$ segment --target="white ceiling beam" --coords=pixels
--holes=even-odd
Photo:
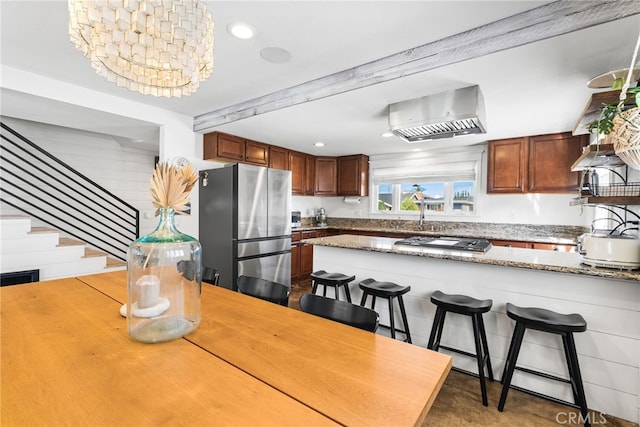
[[[343,93],[357,89],[491,54],[634,15],[640,14],[640,0],[577,1],[559,0],[513,16],[361,65],[263,96],[194,117],[194,132],[210,132],[217,126],[261,114]]]

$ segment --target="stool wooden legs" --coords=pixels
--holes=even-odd
[[[396,339],[396,331],[403,332],[406,336],[406,343],[412,343],[405,306],[401,295],[397,297],[385,297],[388,301],[388,305],[390,322],[389,326],[392,338]],[[400,309],[401,317],[404,324],[404,330],[400,330],[395,328],[395,318],[394,313],[393,302],[394,298],[397,298]],[[363,291],[362,297],[360,303],[361,306],[365,307],[367,298],[370,294]],[[375,295],[371,294],[372,300],[371,309],[375,309],[376,297]],[[379,325],[384,327],[386,325]]]
[[[315,294],[317,290],[318,285],[323,285],[323,296],[326,297],[327,289],[328,286],[332,286],[334,290],[335,298],[336,300],[340,300],[339,291],[340,287],[343,287],[345,292],[346,300],[350,303],[352,302],[350,293],[348,283],[338,283],[340,284],[328,283],[330,284],[320,281],[316,280],[312,280],[313,285],[311,293]]]
[[[482,400],[483,406],[488,406],[488,402],[486,384],[484,370],[486,365],[488,372],[488,377],[492,382],[494,379],[491,364],[486,333],[482,317],[482,313],[477,313],[467,314],[471,317],[473,329],[476,354],[471,353],[439,344],[440,343],[445,319],[447,311],[439,306],[436,309],[436,313],[427,348],[432,350],[437,351],[441,348],[448,350],[470,357],[476,358],[478,369],[478,376],[480,381]]]
[[[590,427],[589,415],[576,351],[574,338],[572,332],[566,332],[560,333],[563,342],[563,346],[569,374],[569,380],[553,376],[545,373],[534,371],[530,369],[516,366],[517,360],[526,329],[524,323],[516,322],[515,328],[508,352],[501,381],[503,385],[498,407],[499,412],[503,411],[515,368],[529,373],[547,378],[569,383],[572,389],[575,405],[534,392],[529,391],[513,386],[521,391],[526,392],[561,403],[568,404],[579,408],[583,419],[585,427]]]
[[[505,363],[505,365],[501,380],[503,386],[498,406],[498,411],[503,412],[505,402],[513,374],[516,364],[517,358],[522,342],[525,330],[524,324],[517,323],[515,327]]]
[[[435,316],[427,348],[436,351],[439,349],[443,326],[446,315],[446,311],[437,306]]]
[[[572,333],[568,333],[562,335],[564,349],[569,371],[571,385],[575,403],[579,406],[583,419],[588,420],[588,410],[586,402],[586,398],[583,386],[581,374],[578,361],[574,338]],[[589,423],[585,422],[585,427],[587,427]]]

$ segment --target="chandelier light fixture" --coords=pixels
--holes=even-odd
[[[211,75],[213,67],[213,22],[204,2],[195,0],[68,0],[70,41],[90,60],[97,73],[118,86],[142,93],[170,98],[190,95],[196,91],[200,83]]]

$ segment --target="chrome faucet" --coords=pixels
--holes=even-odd
[[[425,211],[425,203],[423,202],[419,202],[418,205],[419,205],[420,215],[418,226],[418,230],[421,231],[425,230],[424,229]]]

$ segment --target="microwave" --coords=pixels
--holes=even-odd
[[[301,225],[301,212],[299,211],[292,211],[291,214],[291,226],[294,227],[300,227]]]

